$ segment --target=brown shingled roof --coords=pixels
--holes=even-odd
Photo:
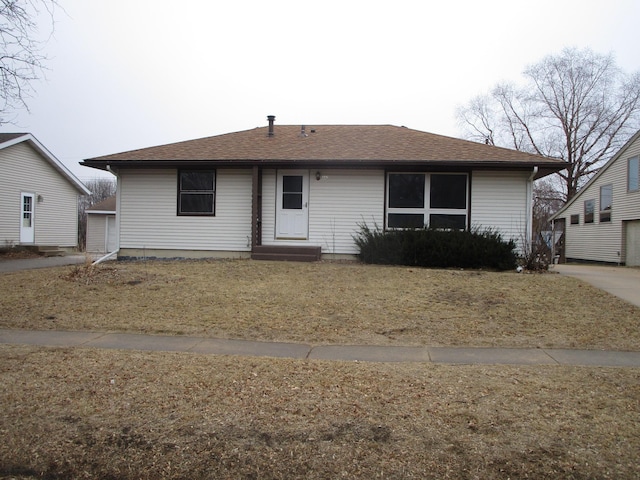
[[[87,207],[87,212],[96,211],[105,211],[116,212],[116,196],[111,196],[96,204],[88,208]]]
[[[326,162],[345,164],[358,164],[385,165],[401,163],[422,163],[490,165],[506,164],[522,167],[538,165],[558,171],[565,165],[560,161],[522,152],[390,125],[333,125],[305,126],[306,135],[301,135],[301,126],[274,125],[274,136],[268,137],[268,126],[249,130],[103,156],[86,160],[83,164],[103,169],[108,165],[122,166],[163,165],[207,162],[239,164],[315,163]]]
[[[27,134],[23,133],[0,133],[0,143],[3,143],[23,136]]]

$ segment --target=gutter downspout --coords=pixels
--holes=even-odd
[[[534,166],[531,174],[527,180],[526,219],[525,238],[525,248],[529,245],[532,249],[533,245],[533,225],[532,227],[533,219],[533,181],[538,172],[538,166]]]
[[[119,180],[119,176],[116,171],[112,169],[110,165],[106,165],[106,170],[111,173],[116,177],[117,184],[116,185],[116,237],[117,241],[116,250],[94,261],[92,265],[96,265],[105,261],[114,256],[119,252],[120,226],[119,220],[120,202],[120,189],[118,188]]]

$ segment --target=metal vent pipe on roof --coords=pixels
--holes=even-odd
[[[274,126],[275,116],[273,115],[269,115],[268,114],[267,119],[269,123],[268,130],[268,136],[270,137],[274,136]]]

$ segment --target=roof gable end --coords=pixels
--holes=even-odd
[[[598,171],[595,175],[591,177],[587,183],[557,212],[550,217],[552,221],[561,215],[576,202],[580,199],[585,191],[595,182],[617,161],[624,156],[626,151],[637,141],[640,140],[640,130],[638,130]]]
[[[87,188],[76,176],[30,133],[5,133],[0,135],[0,151],[23,142],[25,142],[33,148],[77,190],[80,194],[87,195],[92,194]]]

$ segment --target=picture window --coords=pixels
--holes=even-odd
[[[448,173],[408,173],[392,173],[388,174],[387,228],[423,228],[428,226],[434,228],[463,230],[467,228],[468,220],[468,174]]]

